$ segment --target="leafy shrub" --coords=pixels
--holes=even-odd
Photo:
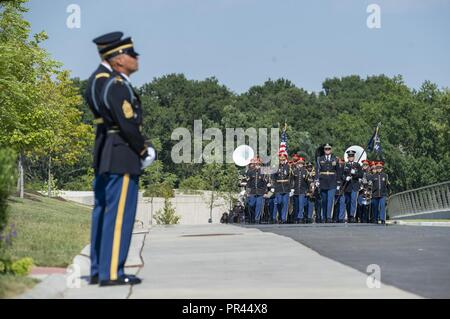
[[[178,224],[181,217],[177,215],[174,208],[173,208],[169,198],[167,197],[166,197],[164,202],[164,206],[162,210],[158,210],[155,215],[154,218],[156,220],[157,224],[162,224],[166,225],[171,224]]]
[[[24,276],[28,275],[32,268],[34,264],[33,259],[29,257],[22,258],[14,261],[8,257],[4,259],[0,259],[0,274],[10,274],[20,276]]]
[[[25,257],[11,263],[11,272],[15,275],[22,276],[26,276],[30,272],[33,265],[33,259],[29,257]]]
[[[180,182],[179,188],[184,191],[195,190],[202,190],[209,189],[207,184],[205,180],[202,176],[190,176]]]
[[[8,149],[0,149],[0,234],[5,227],[7,220],[7,201],[9,196],[13,190],[14,183],[16,178],[16,154],[12,150]]]
[[[162,182],[160,183],[153,184],[147,186],[145,191],[143,195],[145,197],[162,197],[166,198],[170,197],[174,197],[174,192],[171,184],[167,182]]]

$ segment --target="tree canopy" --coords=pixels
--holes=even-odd
[[[142,179],[143,185],[157,184],[166,187],[203,188],[225,192],[231,190],[230,178],[234,178],[240,172],[228,165],[216,166],[208,164],[173,163],[170,150],[177,141],[170,140],[173,130],[180,127],[188,129],[193,134],[194,120],[202,120],[203,130],[215,127],[225,132],[225,128],[271,128],[288,123],[289,154],[299,153],[311,160],[317,146],[326,142],[334,144],[334,152],[341,157],[347,147],[357,144],[365,147],[377,123],[381,122],[380,139],[387,170],[395,192],[450,180],[450,151],[448,147],[450,135],[450,91],[425,79],[420,89],[409,88],[400,76],[375,75],[364,78],[354,75],[324,79],[320,92],[309,92],[286,79],[268,79],[265,83],[253,86],[241,94],[236,94],[213,77],[202,80],[187,79],[183,74],[168,74],[151,80],[139,87],[144,113],[143,133],[156,144],[159,151],[158,161],[153,168],[147,169]],[[70,79],[70,74],[39,45],[48,37],[44,32],[31,36],[29,23],[23,19],[24,0],[1,2],[0,20],[0,144],[26,156],[25,168],[28,185],[38,185],[48,178],[48,159],[52,159],[53,172],[59,188],[90,189],[92,180],[91,155],[93,130],[91,114],[81,95],[86,86],[86,79]],[[214,184],[208,179],[212,176],[216,177]],[[375,154],[369,154],[369,159],[375,159]],[[151,194],[157,194],[158,190],[152,189]],[[214,175],[209,174],[213,166]]]

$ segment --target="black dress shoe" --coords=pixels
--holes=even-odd
[[[100,286],[108,286],[127,285],[134,285],[139,284],[141,283],[141,279],[135,276],[126,275],[121,277],[120,277],[116,280],[101,280],[99,283]]]
[[[89,285],[95,285],[99,283],[99,279],[98,275],[94,276],[91,276],[89,281]]]

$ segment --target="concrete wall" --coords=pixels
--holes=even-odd
[[[210,217],[210,212],[206,198],[210,198],[211,192],[202,190],[202,194],[196,195],[185,194],[175,191],[175,197],[170,199],[173,207],[178,215],[181,216],[180,224],[192,225],[207,224]],[[164,206],[164,198],[149,198],[143,197],[143,193],[140,191],[136,219],[137,221],[143,223],[145,226],[152,223],[156,223],[153,218],[155,213]],[[92,206],[94,202],[93,192],[87,191],[62,191],[60,196],[65,199]],[[212,211],[212,222],[216,224],[220,222],[221,215],[228,210],[228,206],[223,199],[219,199]]]

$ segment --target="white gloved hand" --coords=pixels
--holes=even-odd
[[[273,193],[275,192],[275,189],[273,188],[272,187],[270,191]]]
[[[152,164],[156,158],[156,152],[154,148],[152,147],[148,147],[147,150],[148,154],[146,158],[142,160],[141,161],[141,169],[145,169],[146,168]]]
[[[241,196],[245,195],[245,192],[247,191],[243,190],[238,194]]]
[[[355,169],[351,169],[350,173],[352,174],[352,175],[356,173],[356,170]]]
[[[267,187],[271,187],[272,185],[273,184],[269,183],[268,182]]]
[[[320,182],[318,181],[316,181],[315,184],[316,187],[319,187],[320,186]]]
[[[350,181],[351,179],[350,175],[349,177],[348,175],[346,178],[346,181]]]
[[[290,194],[289,192],[289,197],[292,197],[294,194],[294,190],[291,190]]]
[[[336,190],[337,189],[338,192],[340,190],[340,186],[337,186]]]
[[[295,191],[295,189],[291,189],[291,193],[294,193]]]

